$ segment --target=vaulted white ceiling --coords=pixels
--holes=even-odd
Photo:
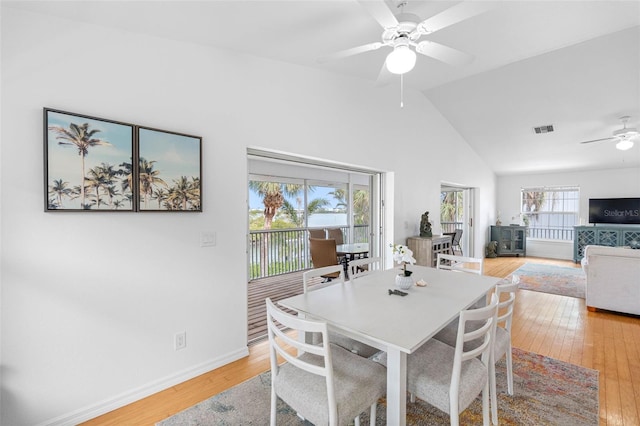
[[[476,151],[499,174],[624,167],[640,167],[640,139],[630,151],[615,150],[615,142],[607,141],[579,145],[580,141],[605,138],[621,126],[619,116],[630,115],[629,126],[640,128],[640,1],[491,1],[489,11],[422,37],[473,55],[474,61],[467,65],[453,66],[419,54],[416,68],[405,76],[405,85],[423,92]],[[369,80],[373,91],[389,48],[324,63],[318,63],[317,59],[334,52],[380,40],[382,28],[358,0],[256,1],[31,1],[3,2],[10,6],[155,36],[209,45]],[[459,3],[452,1],[409,1],[403,9],[426,19]],[[554,124],[554,133],[534,135],[533,126]],[[398,2],[389,0],[386,5],[396,11]],[[396,76],[386,84],[399,84]]]

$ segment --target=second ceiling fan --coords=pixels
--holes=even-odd
[[[401,75],[414,68],[416,60],[416,53],[433,58],[445,63],[453,65],[463,65],[472,62],[474,57],[469,54],[453,48],[427,39],[421,40],[422,37],[482,13],[494,7],[492,2],[461,2],[429,18],[423,20],[414,14],[402,12],[407,1],[400,1],[396,7],[400,13],[394,14],[385,1],[357,0],[383,28],[381,40],[363,45],[343,50],[319,59],[319,63],[347,57],[387,47],[392,49],[385,61],[379,79],[387,72]]]
[[[603,141],[613,140],[617,141],[616,146],[617,149],[625,151],[635,146],[633,140],[637,138],[640,134],[636,128],[627,127],[628,120],[630,119],[630,116],[624,116],[619,118],[623,124],[622,128],[614,131],[611,137],[597,139],[580,142],[582,144],[586,144]]]

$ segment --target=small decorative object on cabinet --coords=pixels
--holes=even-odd
[[[422,237],[416,236],[407,238],[407,246],[411,249],[416,260],[417,265],[432,267],[436,266],[438,252],[439,253],[451,254],[451,235],[434,235],[431,237]]]
[[[522,226],[491,226],[490,231],[490,241],[497,241],[496,256],[505,256],[510,255],[521,256],[526,256],[526,227]]]
[[[627,246],[631,247],[635,242],[640,241],[640,225],[594,225],[590,226],[574,226],[574,252],[573,256],[575,262],[580,262],[584,255],[584,248],[588,245],[595,245],[615,247],[619,246],[623,247]]]
[[[420,236],[423,237],[432,237],[432,226],[429,220],[429,212],[427,211],[422,215],[420,225]]]

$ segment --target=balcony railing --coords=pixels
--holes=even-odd
[[[300,228],[280,230],[258,230],[250,231],[249,259],[250,263],[249,279],[251,280],[308,269],[312,267],[309,252],[309,235],[307,229]],[[349,238],[350,227],[338,227],[342,230],[344,242],[360,243],[369,241],[369,225],[355,225],[353,238]]]
[[[560,228],[546,227],[548,228],[540,227],[527,227],[527,238],[542,239],[554,240],[567,241],[573,241],[574,235],[574,228]]]
[[[463,223],[461,222],[441,222],[441,226],[443,234],[444,233],[450,233],[455,232],[456,229],[462,229],[463,227]]]

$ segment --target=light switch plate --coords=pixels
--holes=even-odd
[[[214,232],[208,231],[206,232],[202,232],[200,238],[200,243],[201,247],[211,247],[216,245],[216,233]]]

